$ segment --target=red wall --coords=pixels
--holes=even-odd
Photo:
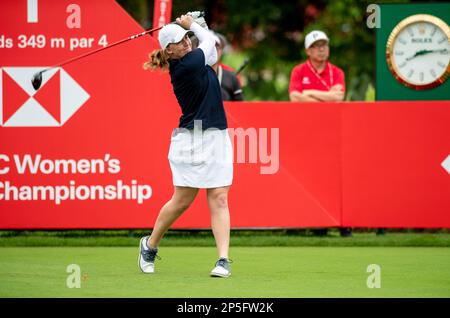
[[[233,187],[231,204],[235,204],[240,208],[233,215],[236,227],[248,225],[241,222],[240,207],[245,203],[245,211],[257,210],[249,215],[253,225],[260,226],[306,227],[313,226],[386,227],[450,227],[450,175],[441,164],[450,153],[450,101],[438,102],[331,103],[327,104],[264,103],[231,103],[227,105],[229,117],[233,119],[232,125],[247,127],[280,127],[280,171],[274,175],[259,175],[251,165],[236,164],[236,181]],[[246,196],[257,199],[249,201]]]
[[[261,129],[269,130],[279,128],[279,168],[274,174],[261,174],[261,168],[268,165],[261,162],[260,158],[254,163],[249,162],[249,145],[247,139],[245,163],[235,163],[234,183],[230,193],[230,204],[233,228],[350,226],[355,227],[450,227],[450,174],[440,165],[449,154],[450,144],[450,102],[415,102],[304,104],[266,102],[262,103],[226,103],[230,127],[255,128],[259,137]],[[86,126],[90,133],[79,139],[79,127],[68,125],[60,130],[44,128],[1,128],[1,154],[41,154],[46,158],[100,158],[105,153],[110,153],[121,161],[121,172],[116,175],[98,174],[76,175],[15,174],[11,172],[0,177],[0,181],[9,181],[17,185],[64,185],[75,179],[76,184],[113,184],[118,178],[127,182],[134,180],[152,187],[152,197],[140,204],[132,200],[67,200],[58,205],[49,200],[25,201],[0,201],[0,228],[146,228],[152,226],[159,209],[170,196],[172,191],[170,171],[167,160],[170,132],[167,122],[152,121],[156,116],[153,110],[147,114],[136,114],[125,120],[134,118],[135,125],[124,125],[117,129],[112,118],[109,125]],[[193,205],[175,224],[176,228],[209,228],[209,215],[202,190]],[[87,112],[77,120],[87,122],[90,116]],[[136,120],[143,117],[142,123]]]
[[[450,227],[450,174],[441,165],[450,153],[450,102],[388,102],[369,104],[345,104],[342,109],[343,118],[342,133],[343,174],[343,212],[342,225],[347,226],[420,227]]]

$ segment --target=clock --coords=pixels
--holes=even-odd
[[[393,75],[399,82],[408,87],[417,90],[431,89],[444,83],[450,74],[450,28],[444,21],[434,16],[426,14],[418,14],[407,17],[395,26],[388,39],[386,49],[386,57],[388,66]]]

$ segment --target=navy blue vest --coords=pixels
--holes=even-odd
[[[182,115],[179,122],[179,128],[194,129],[194,120],[202,120],[202,130],[214,127],[222,130],[227,128],[227,121],[223,105],[220,85],[215,72],[209,65],[205,65],[205,57],[202,49],[194,49],[180,59],[169,60],[169,71],[175,95],[182,110]]]

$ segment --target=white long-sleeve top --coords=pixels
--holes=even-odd
[[[194,21],[191,25],[190,30],[194,32],[199,41],[199,45],[198,48],[202,50],[205,56],[205,65],[210,65],[210,66],[214,65],[217,61],[217,51],[215,47],[215,39],[213,35],[207,30],[202,27]]]

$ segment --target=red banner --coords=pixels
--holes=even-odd
[[[155,28],[163,26],[171,22],[172,1],[170,0],[154,0],[154,8],[153,12],[154,12],[152,28]],[[159,31],[153,32],[153,36],[156,40],[157,39]]]
[[[160,46],[152,37],[142,37],[44,73],[42,87],[36,92],[30,83],[33,74],[47,67],[143,31],[116,2],[111,0],[79,0],[76,5],[68,1],[25,1],[5,0],[0,4],[0,229],[125,228],[148,228],[152,226],[162,205],[171,197],[173,189],[170,168],[167,160],[171,131],[177,125],[180,112],[167,73],[143,71],[142,66],[150,51]],[[285,102],[225,103],[235,152],[235,172],[229,200],[232,228],[283,228],[341,226],[376,227],[450,227],[450,101],[436,102],[329,103],[307,104]],[[194,203],[175,224],[174,228],[210,228],[210,218],[203,190]],[[114,21],[114,25],[105,28],[105,21]]]
[[[343,215],[342,222],[343,226],[364,227],[416,227],[421,228],[450,227],[450,101],[444,102],[383,102],[363,104],[345,104],[342,110],[342,135]]]

